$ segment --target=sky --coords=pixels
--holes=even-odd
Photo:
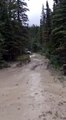
[[[28,12],[27,13],[29,21],[29,24],[30,26],[34,24],[37,25],[41,24],[40,23],[40,18],[42,9],[42,5],[43,3],[45,7],[46,3],[46,0],[26,0],[27,2],[28,7],[30,11]],[[53,0],[48,0],[50,8],[52,8],[53,2]]]

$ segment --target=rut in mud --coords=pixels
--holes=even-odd
[[[66,120],[66,83],[64,80],[64,87],[63,85],[57,78],[57,76],[54,76],[47,68],[47,62],[49,61],[42,56],[37,54],[33,54],[31,58],[31,62],[28,64],[22,67],[14,67],[6,69],[1,70],[0,73],[0,120]]]

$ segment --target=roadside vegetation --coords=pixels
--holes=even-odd
[[[42,11],[40,23],[40,40],[42,48],[42,52],[45,53],[46,56],[50,59],[50,63],[53,64],[54,67],[58,68],[62,66],[64,67],[64,66],[66,67],[66,0],[54,0],[53,9],[53,11],[51,11],[51,8],[50,10],[48,2],[46,2],[46,10],[43,5],[42,7]],[[64,72],[65,74],[66,70],[65,68]]]

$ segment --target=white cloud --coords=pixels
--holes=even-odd
[[[29,20],[29,24],[31,25],[34,24],[39,25],[40,21],[40,17],[42,8],[42,5],[43,3],[45,7],[46,3],[46,0],[29,0],[28,2],[27,0],[28,7],[30,11],[28,12],[27,12]],[[48,0],[50,8],[52,8],[53,0]]]

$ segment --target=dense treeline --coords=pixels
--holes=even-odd
[[[28,27],[28,17],[26,14],[27,10],[28,12],[27,3],[23,0],[0,0],[0,63],[1,65],[3,61],[6,61],[15,60],[18,55],[22,55],[26,49],[27,48],[28,48],[34,52],[36,52],[40,50],[44,53],[46,54],[46,55],[55,66],[62,65],[64,65],[64,69],[66,65],[66,0],[54,0],[53,6],[53,10],[52,11],[49,7],[48,0],[46,3],[46,9],[43,4],[42,7],[42,11],[40,21],[40,27],[34,25],[30,27]]]
[[[6,61],[14,60],[17,56],[22,54],[28,43],[28,26],[27,22],[28,20],[28,16],[26,15],[26,11],[28,11],[27,4],[24,0],[0,0],[0,64],[3,60]]]
[[[33,25],[29,27],[29,41],[30,41],[29,45],[29,49],[33,52],[38,52],[40,49],[40,41],[39,43],[40,39],[40,27],[38,26]]]
[[[53,11],[50,10],[48,2],[46,2],[46,7],[45,9],[43,5],[42,8],[42,12],[40,22],[40,42],[42,49],[42,51],[46,53],[46,55],[50,58],[51,62],[57,66],[58,65],[65,65],[66,63],[66,0],[54,0]]]

